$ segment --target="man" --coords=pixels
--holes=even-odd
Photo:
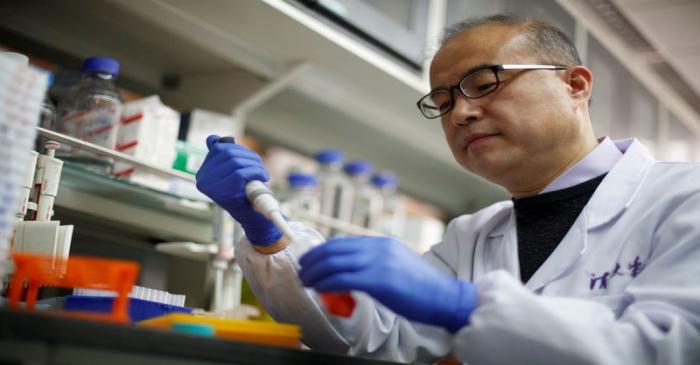
[[[302,324],[305,344],[315,348],[398,361],[429,362],[451,354],[473,364],[507,364],[586,363],[595,364],[700,363],[700,188],[700,172],[695,164],[657,163],[637,140],[614,141],[594,138],[588,110],[593,74],[582,65],[572,44],[560,31],[544,23],[502,16],[467,21],[453,28],[433,60],[429,76],[433,91],[417,103],[425,117],[440,118],[448,145],[458,163],[466,169],[506,188],[514,198],[457,218],[449,224],[444,240],[421,258],[393,239],[378,237],[338,238],[309,249],[324,238],[309,228],[295,223],[296,241],[290,244],[268,220],[251,210],[244,197],[243,186],[251,179],[268,180],[258,156],[241,146],[216,144],[216,135],[209,138],[209,154],[198,175],[198,188],[226,209],[244,226],[248,239],[238,243],[235,254],[256,295],[276,319]],[[346,319],[326,314],[315,292],[351,292],[358,303],[353,315]]]

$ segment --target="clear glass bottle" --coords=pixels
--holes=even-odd
[[[48,89],[52,86],[54,77],[52,73],[48,73],[48,87],[41,106],[38,126],[50,130],[56,130],[58,117],[56,108],[49,96]],[[45,151],[44,145],[49,140],[45,137],[38,135],[36,139],[35,150],[40,153],[44,153]]]
[[[352,210],[352,184],[342,171],[344,157],[342,151],[329,149],[320,151],[316,154],[315,158],[319,165],[319,170],[317,171],[318,187],[321,214],[330,217],[347,222],[350,221]],[[328,227],[320,227],[319,231],[326,237],[330,237],[335,236],[339,232]]]
[[[313,174],[300,171],[292,171],[287,178],[288,186],[279,196],[281,210],[284,215],[293,220],[302,222],[313,228],[317,226],[310,221],[304,218],[304,213],[308,213],[317,216],[320,212],[320,203],[316,192],[316,188],[318,183],[315,175]]]
[[[367,161],[352,161],[345,164],[344,171],[349,177],[353,184],[353,200],[350,223],[367,228],[373,227],[378,216],[381,206],[381,197],[373,187],[369,183],[370,178],[373,171],[373,167],[371,163]]]
[[[59,105],[59,112],[60,122],[58,127],[60,132],[106,148],[114,149],[116,144],[117,132],[120,122],[122,98],[114,82],[119,75],[119,63],[115,60],[108,57],[93,56],[86,59],[83,64],[81,78],[72,94]]]
[[[402,238],[405,222],[405,214],[404,201],[397,195],[397,189],[399,180],[395,173],[386,170],[376,173],[371,179],[371,183],[379,193],[381,197],[381,207],[379,215],[370,228],[392,236]]]

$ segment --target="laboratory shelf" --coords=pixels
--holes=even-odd
[[[64,162],[61,183],[63,187],[84,192],[105,198],[115,200],[132,205],[190,219],[211,222],[213,218],[211,203],[207,200],[202,200],[183,197],[177,194],[158,190],[109,175],[92,171],[84,165],[76,162]]]
[[[64,162],[62,174],[56,201],[56,206],[73,210],[139,230],[153,233],[155,236],[173,240],[191,240],[197,242],[209,242],[212,238],[213,210],[211,202],[193,199],[139,185],[128,181],[92,171],[84,165],[74,162]]]
[[[46,58],[54,56],[65,61],[62,66],[77,70],[83,57],[98,54],[110,55],[122,62],[121,80],[141,87],[142,92],[157,92],[166,103],[182,111],[196,107],[227,113],[268,83],[282,77],[301,63],[309,66],[294,76],[290,86],[250,113],[246,121],[246,131],[266,142],[283,146],[307,155],[328,147],[340,148],[352,159],[371,159],[377,167],[395,170],[401,177],[402,191],[432,203],[451,214],[468,212],[507,197],[503,190],[465,171],[454,162],[443,136],[439,121],[422,119],[414,103],[429,86],[421,73],[407,67],[381,51],[310,13],[293,1],[275,0],[247,1],[210,0],[205,3],[187,0],[99,1],[81,0],[50,2],[38,0],[0,3],[0,36],[11,46],[34,45],[28,50]]]
[[[143,364],[237,364],[241,365],[264,364],[339,364],[380,365],[393,363],[312,351],[305,351],[180,334],[131,326],[72,319],[38,313],[29,313],[0,308],[0,364],[66,364],[77,365],[98,363],[102,365]]]

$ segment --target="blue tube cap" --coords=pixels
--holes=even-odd
[[[380,188],[385,187],[393,187],[398,186],[399,180],[396,174],[390,171],[382,171],[375,174],[371,179],[372,184]]]
[[[326,150],[322,150],[318,152],[315,156],[316,161],[320,163],[326,163],[341,162],[345,159],[342,151],[333,149],[328,149]]]
[[[288,175],[287,180],[290,186],[313,186],[317,185],[317,180],[314,174],[310,174],[298,172],[293,172]]]
[[[119,69],[120,65],[119,62],[114,59],[108,57],[100,56],[93,56],[86,59],[83,64],[82,69],[83,72],[103,72],[108,73],[116,77],[119,75]]]
[[[351,161],[345,164],[344,170],[348,175],[353,176],[369,174],[373,171],[373,166],[369,161],[361,160],[357,160],[355,161]]]

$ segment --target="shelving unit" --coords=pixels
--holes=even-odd
[[[170,237],[175,240],[191,240],[197,242],[211,242],[214,217],[214,208],[210,200],[202,195],[202,199],[186,198],[174,193],[157,190],[108,175],[92,171],[86,165],[76,162],[64,161],[58,197],[56,201],[57,206],[89,214],[99,219],[105,219],[118,224],[124,224],[141,230],[150,231],[161,237]],[[195,177],[177,170],[159,167],[136,159],[131,156],[96,145],[62,134],[42,128],[37,128],[38,134],[45,138],[63,143],[85,151],[95,153],[125,163],[129,163],[139,170],[151,172],[173,179],[182,179],[184,183],[195,184]],[[381,235],[381,233],[326,216],[304,212],[295,212],[294,216],[314,223],[320,226],[330,227],[352,235]]]
[[[242,100],[265,84],[301,62],[309,63],[310,67],[298,76],[289,88],[249,115],[246,130],[260,139],[309,155],[321,148],[336,147],[344,150],[350,158],[372,159],[378,167],[396,170],[402,178],[402,190],[436,205],[453,215],[468,212],[505,197],[504,191],[464,171],[454,161],[445,143],[439,122],[422,119],[415,107],[415,102],[427,89],[427,83],[418,72],[404,66],[387,55],[306,12],[290,2],[280,0],[248,1],[211,0],[204,3],[185,0],[101,1],[97,3],[86,0],[52,2],[29,0],[0,4],[0,25],[6,30],[73,57],[77,63],[63,66],[78,68],[77,60],[92,54],[108,54],[121,61],[123,79],[160,94],[165,102],[182,110],[197,107],[228,113]],[[161,86],[166,77],[171,88]]]

